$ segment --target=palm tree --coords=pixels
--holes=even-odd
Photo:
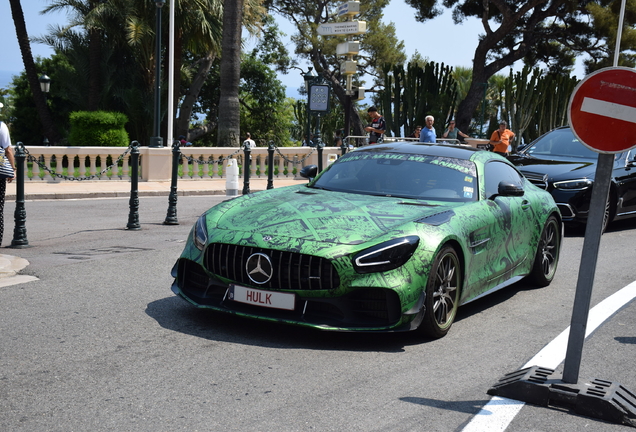
[[[88,57],[89,61],[88,72],[87,110],[94,111],[99,109],[101,86],[101,70],[100,66],[102,55],[102,44],[103,32],[100,23],[99,16],[104,7],[101,1],[97,0],[54,0],[41,13],[47,13],[67,9],[74,15],[69,25],[57,31],[58,35],[63,35],[70,29],[76,26],[80,26],[86,29],[88,41]]]
[[[52,144],[60,142],[60,135],[52,119],[51,114],[46,103],[45,95],[41,91],[33,57],[31,50],[22,7],[19,0],[10,0],[10,4],[17,37],[21,52],[26,73],[33,96],[35,105],[39,116],[41,120],[44,134]]]
[[[218,145],[238,147],[240,143],[240,105],[238,95],[239,91],[240,73],[241,40],[243,0],[224,0],[222,48],[222,54],[220,70],[220,92],[218,124]]]

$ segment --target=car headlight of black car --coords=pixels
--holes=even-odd
[[[193,237],[193,241],[195,245],[199,250],[203,250],[207,241],[207,232],[206,217],[207,216],[203,215],[196,221],[192,236]]]
[[[593,181],[588,179],[576,179],[572,180],[557,182],[554,183],[554,187],[557,189],[568,190],[583,190],[588,188],[592,186]]]
[[[356,272],[361,274],[388,271],[399,267],[406,263],[413,254],[416,249],[419,242],[419,237],[415,236],[409,236],[401,238],[393,239],[382,243],[357,253],[353,258],[353,262]]]

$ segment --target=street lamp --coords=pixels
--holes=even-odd
[[[154,135],[150,139],[150,147],[163,147],[163,140],[160,134],[160,108],[161,86],[161,9],[165,3],[165,1],[155,0],[157,10],[156,14],[155,37],[155,91],[154,96],[155,100],[154,109],[154,122],[153,131]]]
[[[50,84],[51,80],[46,74],[42,74],[39,78],[40,87],[42,92],[44,93],[45,101],[46,103],[47,97],[48,92],[49,94],[50,88]],[[43,141],[43,145],[45,146],[49,146],[49,141],[45,134]]]
[[[313,81],[317,76],[313,71],[313,67],[309,67],[307,73],[303,74],[303,76],[305,83],[305,89],[307,92],[307,103],[306,107],[307,119],[306,130],[305,134],[306,138],[306,143],[309,147],[311,141],[310,139],[311,119],[309,107],[310,99],[310,86]]]

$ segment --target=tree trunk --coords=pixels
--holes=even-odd
[[[31,50],[22,7],[19,0],[9,0],[13,19],[27,77],[34,99],[34,103],[42,124],[44,134],[51,144],[57,144],[62,139],[54,123],[46,102],[45,96],[41,90]]]
[[[193,131],[194,135],[189,135],[189,127],[192,110],[200,91],[211,68],[215,58],[215,54],[211,53],[206,57],[201,59],[198,71],[191,84],[184,98],[179,111],[179,116],[176,123],[176,131],[175,136],[184,135],[190,140],[193,140],[198,137],[204,135],[201,130]],[[212,129],[204,128],[207,132]]]
[[[220,90],[217,145],[223,147],[238,147],[240,143],[240,104],[238,95],[239,91],[242,19],[243,0],[224,0],[222,43],[222,54],[220,68]]]
[[[89,64],[90,72],[88,86],[88,100],[87,107],[89,111],[95,111],[99,109],[100,104],[101,82],[100,73],[101,75],[101,31],[96,29],[92,29],[88,31],[89,37]]]

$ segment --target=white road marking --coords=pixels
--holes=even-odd
[[[467,425],[462,432],[503,432],[526,403],[496,396],[495,395]],[[636,280],[611,296],[607,298],[590,310],[586,330],[586,338],[609,318],[625,305],[636,298]],[[565,359],[570,328],[569,327],[547,345],[528,362],[521,369],[533,366],[539,366],[551,369],[555,369]]]
[[[629,106],[586,97],[585,97],[581,106],[581,111],[599,115],[633,123],[636,123],[636,108]]]

